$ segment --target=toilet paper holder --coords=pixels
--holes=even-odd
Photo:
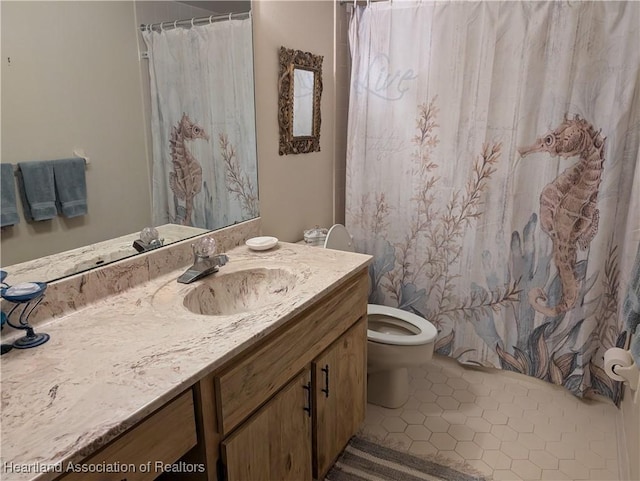
[[[629,386],[633,391],[637,391],[640,375],[640,371],[634,360],[633,356],[629,351],[619,348],[610,348],[605,352],[604,359],[604,369],[606,374],[613,379],[622,382],[627,382]]]

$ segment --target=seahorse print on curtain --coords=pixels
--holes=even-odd
[[[552,255],[561,282],[562,294],[560,301],[554,306],[546,306],[547,296],[541,287],[532,288],[528,295],[529,302],[535,310],[549,317],[554,317],[573,308],[578,298],[579,282],[576,270],[578,248],[586,250],[597,233],[599,217],[597,198],[603,170],[605,141],[601,134],[590,123],[576,115],[574,119],[569,119],[565,113],[564,121],[554,130],[539,138],[533,145],[518,149],[522,157],[538,152],[547,152],[553,157],[559,156],[566,158],[579,156],[579,160],[563,172],[543,189],[540,198],[540,224],[543,231],[551,238],[553,247]]]
[[[185,112],[176,126],[171,126],[170,147],[172,163],[174,171],[169,173],[169,186],[177,198],[185,203],[181,221],[181,225],[192,225],[192,215],[195,196],[202,190],[202,168],[200,164],[187,147],[187,141],[193,141],[197,139],[209,140],[208,136],[202,128],[191,120]]]

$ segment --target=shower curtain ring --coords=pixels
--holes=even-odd
[[[162,32],[164,31],[163,24],[165,22],[161,22],[160,25],[160,31]]]
[[[193,29],[194,25],[194,22],[195,18],[192,18],[191,21],[191,26]]]
[[[232,11],[231,13],[230,11],[228,20],[231,21],[232,19]]]
[[[177,20],[175,20],[173,24],[173,28],[176,29],[177,27]]]
[[[212,19],[213,15],[210,15],[209,18],[209,23],[211,24],[212,23]]]

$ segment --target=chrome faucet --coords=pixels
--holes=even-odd
[[[141,231],[140,238],[133,242],[133,247],[139,252],[144,252],[158,248],[163,246],[164,239],[159,239],[159,234],[156,228],[152,227],[146,227]]]
[[[194,282],[218,271],[220,267],[225,265],[229,260],[227,254],[222,254],[214,255],[216,246],[215,241],[211,238],[203,238],[196,244],[192,244],[194,256],[194,264],[177,279],[178,282],[186,284]]]

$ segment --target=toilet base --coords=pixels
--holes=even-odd
[[[367,400],[369,403],[389,408],[398,408],[405,404],[409,398],[409,376],[407,368],[400,368],[391,370],[381,371],[368,374],[367,379]]]

